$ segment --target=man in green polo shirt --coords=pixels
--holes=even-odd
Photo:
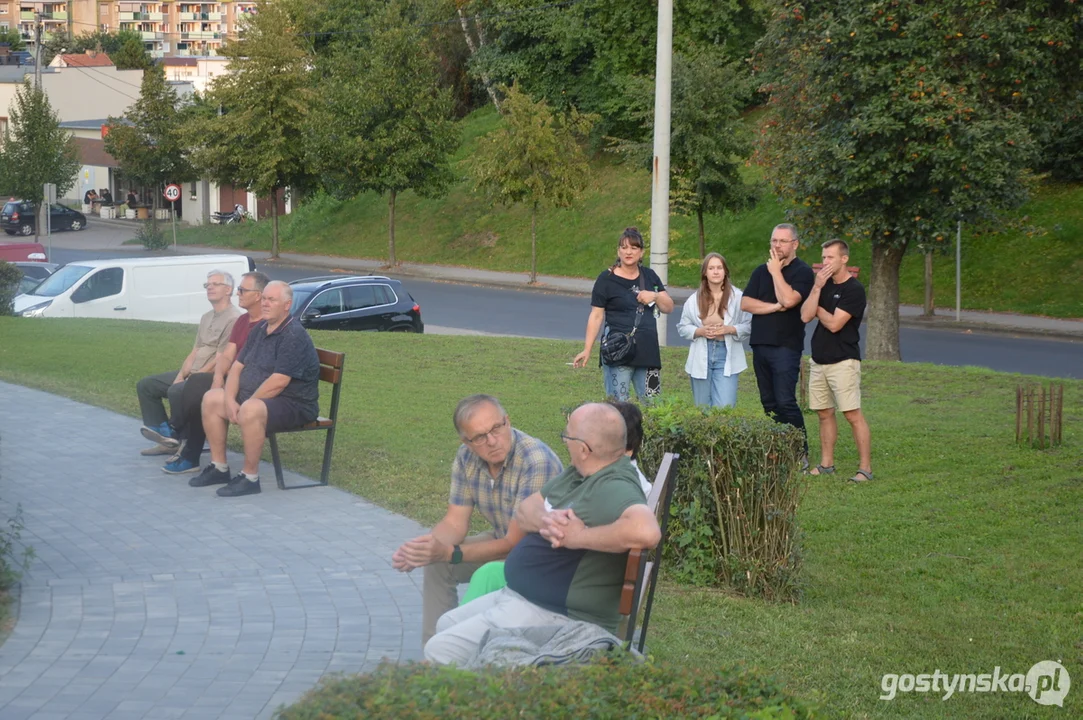
[[[443,614],[436,626],[437,633],[425,645],[425,659],[438,664],[463,663],[475,655],[484,636],[490,629],[558,625],[574,620],[592,622],[613,633],[619,622],[618,610],[628,549],[654,547],[662,535],[654,514],[648,507],[634,467],[625,454],[626,429],[623,417],[612,405],[591,402],[573,412],[562,435],[573,464],[520,504],[515,518],[526,535],[509,554],[504,568],[508,586]]]

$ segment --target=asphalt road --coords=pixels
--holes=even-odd
[[[486,333],[572,340],[582,340],[589,311],[588,298],[558,293],[435,282],[413,278],[402,278],[405,286],[420,305],[426,326]],[[903,327],[899,333],[903,360],[955,366],[978,366],[996,370],[1052,377],[1083,378],[1083,342],[1006,334]],[[265,263],[261,268],[274,279],[289,281],[328,273],[317,269]],[[62,263],[85,259],[129,256],[131,251],[83,251],[54,248],[53,261]],[[668,338],[671,345],[688,346],[675,332],[679,307],[670,315]]]

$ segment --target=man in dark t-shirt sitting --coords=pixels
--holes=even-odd
[[[233,497],[261,492],[257,470],[266,434],[299,427],[315,420],[318,412],[319,359],[311,339],[303,327],[290,314],[293,294],[289,284],[273,280],[264,289],[261,302],[264,320],[253,328],[229,375],[224,389],[207,391],[202,402],[203,425],[211,448],[211,464],[189,484],[200,486],[229,483],[217,491],[218,496]],[[230,421],[241,426],[245,457],[243,472],[231,479],[226,457],[226,436]]]
[[[618,610],[628,549],[655,547],[661,534],[654,514],[648,507],[635,470],[626,454],[626,427],[622,415],[609,404],[585,404],[572,413],[563,436],[572,464],[519,505],[515,516],[526,536],[513,548],[505,563],[507,586],[443,614],[437,624],[437,633],[425,644],[425,659],[438,664],[465,663],[476,654],[487,632],[491,629],[562,625],[572,621],[586,621],[615,633],[619,619]]]
[[[786,423],[805,431],[804,419],[795,397],[804,343],[804,324],[801,320],[800,307],[813,286],[813,271],[796,255],[799,243],[796,228],[791,224],[780,224],[772,231],[769,260],[752,272],[741,301],[741,309],[752,314],[750,344],[753,355],[753,364],[762,405],[766,414],[779,422]]]
[[[834,473],[834,448],[837,437],[836,408],[842,412],[851,426],[859,457],[859,468],[851,480],[859,483],[872,479],[870,430],[861,410],[861,359],[859,343],[859,332],[866,305],[866,296],[862,284],[850,275],[847,268],[848,244],[841,240],[830,240],[822,246],[823,267],[816,275],[812,290],[801,307],[801,319],[806,322],[817,319],[818,323],[811,340],[812,359],[809,376],[809,406],[818,413],[820,422],[821,462],[809,472],[814,475]]]

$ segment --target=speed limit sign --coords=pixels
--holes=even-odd
[[[172,202],[179,200],[181,193],[181,189],[179,185],[171,184],[165,187],[163,194],[167,201]]]

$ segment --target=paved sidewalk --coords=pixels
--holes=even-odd
[[[920,306],[902,305],[900,309],[900,323],[904,325],[958,330],[969,329],[1083,340],[1083,319],[1063,319],[1007,313],[962,310],[959,321],[955,320],[954,308],[937,308],[937,315],[932,319],[920,317],[923,310]],[[419,277],[433,280],[589,295],[594,282],[589,279],[540,275],[536,286],[528,286],[528,273],[501,272],[454,266],[403,263],[394,269],[393,275]],[[284,252],[279,256],[283,264],[303,265],[330,271],[361,273],[388,272],[383,260],[322,256]],[[76,249],[90,249],[74,232],[54,237],[54,246]],[[236,249],[195,246],[178,246],[177,253],[196,254],[214,252],[236,253]],[[137,246],[122,246],[123,237],[117,235],[117,239],[96,243],[103,246],[92,248],[113,251],[129,248],[135,253],[144,252]],[[131,221],[102,220],[94,218],[93,225],[131,228]],[[671,295],[679,302],[683,302],[695,289],[670,287]],[[269,252],[246,249],[242,252],[260,263],[268,262]]]
[[[0,516],[7,517],[21,503],[26,527],[22,536],[38,555],[22,584],[20,614],[12,635],[0,648],[0,719],[47,719],[267,718],[281,704],[290,704],[327,673],[371,671],[383,657],[397,661],[420,660],[421,574],[404,575],[390,568],[390,555],[402,541],[423,531],[416,523],[335,488],[278,491],[271,467],[262,467],[263,494],[236,499],[217,498],[214,488],[190,489],[187,476],[171,477],[159,471],[163,458],[144,458],[138,420],[20,386],[0,383]]]

